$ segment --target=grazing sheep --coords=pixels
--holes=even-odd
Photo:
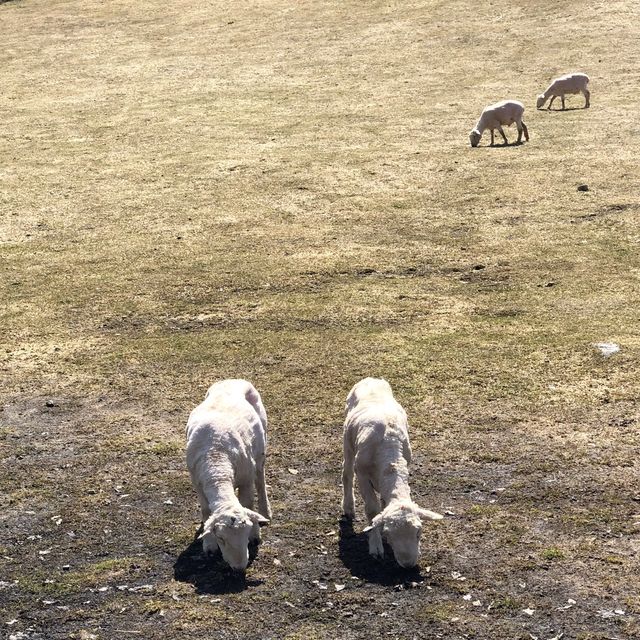
[[[213,553],[219,548],[225,561],[235,570],[245,571],[249,558],[248,546],[250,541],[260,541],[260,527],[269,523],[271,512],[265,485],[266,430],[267,418],[259,393],[247,380],[230,379],[219,382],[210,387],[203,402],[191,412],[187,425],[187,462],[193,486],[199,497],[203,526],[202,540],[204,552]],[[259,513],[253,511],[255,488],[257,492]]]
[[[384,379],[366,378],[356,384],[347,397],[344,430],[343,499],[342,508],[344,516],[351,520],[355,517],[353,478],[355,469],[361,494],[365,503],[365,510],[369,525],[363,531],[368,532],[369,552],[373,557],[384,557],[383,538],[389,543],[399,565],[407,568],[416,566],[420,551],[419,544],[423,519],[439,520],[442,515],[423,509],[413,502],[410,496],[408,465],[411,459],[411,449],[409,444],[407,418],[405,411],[394,398],[390,385]]]
[[[508,142],[502,127],[511,125],[515,123],[518,130],[518,135],[517,144],[521,144],[522,134],[524,131],[526,141],[529,141],[528,129],[522,119],[524,110],[524,106],[521,102],[512,100],[506,100],[487,106],[483,111],[476,125],[469,135],[470,141],[472,147],[477,147],[483,133],[486,129],[490,129],[491,133],[491,146],[494,146],[494,130],[497,129],[504,141],[505,146]]]
[[[551,99],[547,108],[551,109],[552,104],[556,97],[560,97],[563,111],[565,108],[565,95],[582,93],[585,98],[585,104],[584,108],[589,108],[590,104],[590,93],[587,87],[590,78],[585,74],[581,73],[574,73],[562,76],[554,80],[544,92],[538,96],[536,104],[537,109],[541,109],[546,101],[551,97]]]

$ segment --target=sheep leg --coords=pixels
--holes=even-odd
[[[508,145],[508,141],[504,132],[501,125],[498,126],[498,131],[502,137],[504,141],[504,145]]]
[[[214,554],[218,549],[218,544],[214,534],[210,532],[203,534],[202,540],[203,550],[205,554]]]
[[[368,523],[370,524],[373,519],[381,510],[380,502],[371,482],[367,474],[358,474],[358,480],[361,492],[365,505],[365,512]]]
[[[407,462],[407,466],[411,464],[412,456],[412,452],[410,444],[408,440],[403,441],[403,456]]]
[[[369,531],[368,538],[369,554],[374,557],[379,558],[384,558],[384,548],[383,544],[382,535],[379,527],[375,527]]]
[[[203,524],[211,515],[211,509],[210,511],[208,500],[200,484],[198,483],[195,488],[197,493],[201,509],[201,517]]]
[[[490,146],[494,146],[494,131],[495,130],[491,129],[491,137]]]
[[[372,520],[380,511],[380,502],[371,482],[367,474],[358,474],[359,487],[365,503],[365,513],[369,524],[371,524]],[[379,558],[384,558],[384,550],[381,531],[379,525],[371,529],[368,533],[368,540],[369,554],[374,557]]]
[[[272,511],[270,505],[267,494],[266,487],[265,471],[264,466],[265,461],[264,457],[258,464],[256,468],[256,474],[255,483],[258,499],[258,512],[266,518],[271,519],[272,515]]]
[[[353,486],[354,468],[354,457],[353,452],[349,446],[345,446],[343,467],[342,474],[343,491],[342,512],[346,518],[353,520],[355,517],[354,490]]]
[[[524,121],[521,121],[522,128],[524,133],[525,139],[528,143],[529,139],[529,136],[528,129]]]
[[[551,110],[552,105],[554,101],[557,96],[554,95],[552,96],[547,108],[549,110]]]
[[[565,110],[565,96],[563,95],[562,94],[561,99],[562,110]]]
[[[582,92],[585,98],[585,107],[583,108],[589,108],[590,106],[590,94],[589,90],[585,88]]]
[[[371,524],[372,520],[380,511],[380,502],[367,473],[357,473],[359,486],[365,505],[365,513],[369,524]],[[383,558],[384,554],[381,531],[379,527],[375,527],[368,532],[368,538],[369,554],[375,557]]]
[[[253,510],[254,506],[254,486],[252,481],[251,481],[240,484],[238,487],[238,499],[241,505],[246,508]]]

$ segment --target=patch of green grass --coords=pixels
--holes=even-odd
[[[321,626],[319,627],[317,623],[303,623],[299,628],[294,631],[289,632],[283,636],[284,640],[321,640],[327,636],[322,633],[323,631]]]
[[[555,560],[564,559],[565,555],[563,551],[554,547],[545,549],[540,552],[540,556],[546,560]]]
[[[450,602],[444,602],[442,603],[434,603],[419,607],[416,611],[415,616],[418,621],[423,623],[432,622],[442,623],[449,622],[452,617],[456,617],[460,612],[458,606]]]
[[[494,600],[492,606],[492,610],[501,611],[513,611],[518,610],[522,607],[521,602],[510,596],[505,596],[505,597]]]
[[[496,505],[491,505],[477,504],[472,506],[468,509],[466,513],[474,518],[489,517],[495,516],[501,512],[501,508]]]
[[[147,448],[148,452],[155,455],[173,457],[178,455],[184,451],[184,443],[180,440],[175,440],[171,441],[167,440],[168,441],[158,442],[153,444]]]
[[[124,557],[104,560],[75,571],[64,572],[59,575],[52,577],[51,573],[39,572],[18,578],[19,586],[26,591],[36,595],[60,596],[84,591],[89,588],[94,588],[100,586],[107,586],[108,582],[118,577],[119,579],[134,567],[137,572],[141,564],[141,558],[128,558]],[[52,578],[53,582],[44,581]]]

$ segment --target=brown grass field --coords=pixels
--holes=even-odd
[[[639,144],[640,2],[623,1],[360,1],[13,0],[0,4],[0,365],[0,637],[19,639],[321,639],[390,638],[619,640],[640,637],[639,299],[640,195]],[[231,577],[217,559],[205,560],[195,539],[200,515],[184,463],[184,424],[210,383],[224,377],[247,377],[260,389],[271,421],[267,474],[275,516],[245,580]],[[341,439],[344,399],[352,384],[367,374],[388,378],[409,415],[413,448],[412,487],[416,501],[449,517],[425,528],[420,571],[403,573],[391,561],[369,562],[361,514],[354,531],[339,526]],[[485,104],[508,97],[523,100],[532,141],[521,146],[469,148],[468,134]],[[536,112],[535,99],[555,75],[580,70],[591,75],[592,107]],[[621,352],[604,359],[592,344],[615,341]],[[583,107],[577,95],[567,105]]]

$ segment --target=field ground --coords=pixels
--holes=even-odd
[[[0,4],[0,281],[2,301],[0,447],[0,635],[21,638],[389,638],[618,639],[640,637],[640,492],[638,414],[640,188],[638,111],[640,7],[636,1],[289,1],[14,0]],[[271,422],[267,473],[275,515],[245,581],[229,579],[220,564],[205,561],[194,541],[199,514],[184,464],[184,422],[211,382],[224,377],[247,377],[261,390]],[[424,531],[421,571],[410,575],[367,559],[361,516],[353,532],[339,525],[342,404],[352,384],[365,375],[385,376],[408,411],[415,457],[411,484],[418,503],[450,515]],[[531,141],[523,146],[469,148],[467,137],[483,106],[506,96],[524,100]],[[578,69],[591,75],[592,109],[535,111],[535,97],[555,74]],[[622,351],[604,359],[592,344],[615,341]]]

